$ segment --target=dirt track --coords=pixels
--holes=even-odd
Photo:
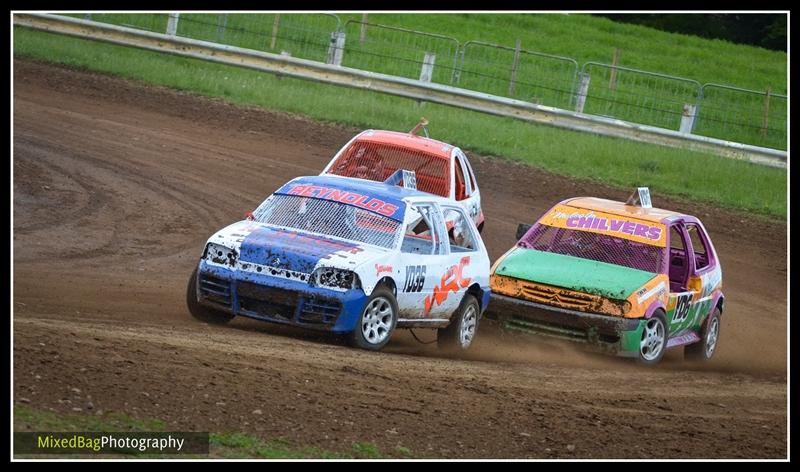
[[[572,458],[663,457],[785,458],[787,453],[786,316],[786,227],[737,213],[654,196],[657,205],[698,214],[709,229],[722,262],[727,300],[718,355],[707,367],[687,364],[673,351],[657,369],[643,369],[627,361],[584,354],[556,341],[534,343],[503,335],[485,324],[468,359],[450,359],[400,331],[382,353],[361,352],[334,340],[248,320],[236,320],[228,327],[212,327],[192,320],[185,308],[185,283],[208,235],[240,217],[292,176],[317,174],[331,154],[359,130],[322,124],[288,115],[232,106],[220,101],[27,61],[14,60],[14,223],[14,399],[33,407],[80,414],[116,411],[165,421],[171,430],[246,431],[328,449],[348,449],[353,441],[369,441],[390,452],[399,444],[428,457]],[[487,218],[485,240],[493,259],[513,244],[516,223],[534,219],[561,198],[586,195],[625,199],[627,191],[571,180],[499,160],[470,155],[481,186]]]

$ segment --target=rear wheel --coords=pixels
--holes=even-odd
[[[450,323],[447,327],[438,329],[437,343],[440,349],[454,351],[458,352],[467,350],[471,345],[474,339],[478,326],[480,309],[476,298],[470,294],[466,294],[461,304],[458,309],[453,315]]]
[[[369,350],[379,350],[387,344],[396,327],[398,312],[398,307],[394,296],[391,290],[384,286],[376,288],[368,299],[358,324],[351,334],[350,341],[353,346]]]
[[[654,365],[660,362],[666,349],[667,337],[667,329],[664,315],[660,312],[656,312],[652,317],[647,320],[641,336],[637,359],[639,363],[647,365]]]
[[[688,345],[684,347],[684,357],[696,361],[706,361],[710,360],[716,350],[720,331],[720,318],[721,314],[719,308],[715,308],[714,312],[705,322],[701,331],[701,341]]]
[[[195,318],[201,321],[214,324],[224,324],[229,322],[235,317],[234,315],[210,308],[200,304],[197,297],[197,268],[196,266],[189,280],[187,288],[187,306],[191,315]]]

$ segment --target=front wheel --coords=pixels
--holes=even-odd
[[[450,323],[447,327],[438,329],[437,343],[440,349],[455,351],[465,351],[470,347],[473,341],[477,330],[480,310],[479,305],[474,295],[466,294],[462,302],[457,311],[453,315]]]
[[[700,341],[693,344],[688,345],[684,347],[684,356],[689,359],[699,361],[709,361],[715,352],[718,341],[720,329],[720,318],[721,314],[719,308],[715,309],[711,316],[707,319],[701,332],[702,337]]]
[[[666,349],[667,337],[667,329],[664,315],[660,312],[655,314],[647,320],[641,336],[637,359],[638,362],[645,365],[654,365],[660,362],[664,355]]]
[[[351,344],[356,347],[369,350],[379,350],[387,344],[396,327],[398,312],[398,307],[392,291],[385,287],[378,287],[371,294],[359,319],[359,323],[353,331],[350,338]]]

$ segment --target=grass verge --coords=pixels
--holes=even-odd
[[[156,85],[194,92],[201,95],[222,97],[233,103],[252,105],[305,115],[318,120],[362,127],[407,130],[423,115],[430,119],[432,136],[478,153],[517,160],[551,172],[623,187],[649,186],[653,192],[700,200],[724,207],[744,210],[781,219],[787,216],[787,171],[706,154],[569,131],[440,105],[297,79],[284,78],[249,70],[14,27],[14,55],[53,62],[104,73],[114,74]]]

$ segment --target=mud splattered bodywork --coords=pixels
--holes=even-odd
[[[701,341],[705,322],[716,309],[722,310],[721,268],[707,234],[699,221],[693,217],[657,209],[637,207],[606,200],[585,198],[565,201],[555,206],[524,234],[517,245],[495,262],[491,272],[492,303],[488,317],[498,319],[509,329],[579,341],[618,355],[637,356],[644,340],[645,328],[650,318],[659,314],[666,322],[665,347],[675,347]]]
[[[415,204],[418,200],[437,213],[435,220],[441,224],[440,233],[445,234],[443,211],[436,202],[452,205],[445,199],[392,185],[337,177],[299,177],[280,188],[254,211],[252,219],[237,222],[217,232],[208,240],[198,266],[196,285],[197,300],[201,304],[236,315],[338,333],[348,333],[357,328],[368,299],[377,286],[389,287],[396,295],[401,326],[446,326],[465,294],[471,292],[477,297],[483,310],[488,302],[488,255],[465,211],[459,210],[476,238],[474,247],[469,250],[441,245],[432,245],[432,238],[406,241],[404,229],[417,227]],[[424,301],[431,296],[436,276],[451,284],[436,297],[436,304]],[[441,253],[433,258],[439,263],[431,263],[431,253],[418,252],[423,248],[435,248]],[[452,288],[453,273],[459,275]]]

